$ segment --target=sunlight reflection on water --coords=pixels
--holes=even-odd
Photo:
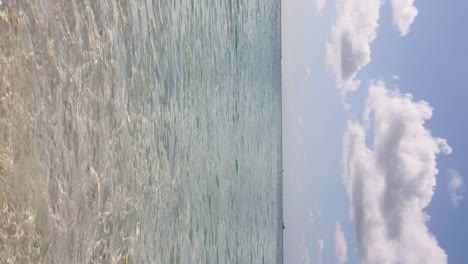
[[[29,263],[192,263],[274,263],[276,258],[281,218],[278,191],[281,161],[281,93],[279,41],[279,1],[227,1],[220,3],[201,1],[144,1],[50,1],[42,0],[33,2],[7,1],[0,6],[0,182],[0,262]]]

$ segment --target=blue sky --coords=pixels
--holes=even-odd
[[[284,234],[285,263],[350,263],[388,261],[408,263],[412,260],[421,261],[428,255],[434,263],[465,263],[468,253],[464,247],[468,242],[468,230],[464,224],[468,222],[467,205],[463,199],[465,178],[468,170],[465,160],[468,149],[464,131],[468,110],[465,101],[468,96],[468,31],[464,30],[468,22],[468,1],[429,1],[391,0],[383,2],[372,0],[290,0],[282,2],[283,69],[284,219],[286,227]],[[343,238],[339,229],[343,231],[346,250],[343,249]]]

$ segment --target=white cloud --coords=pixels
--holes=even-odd
[[[335,75],[337,86],[343,94],[356,90],[360,83],[360,80],[356,78],[359,71],[371,62],[371,50],[370,46],[377,36],[378,22],[380,14],[380,8],[383,2],[382,0],[338,0],[336,20],[332,28],[331,37],[331,43],[326,43],[326,59]],[[418,11],[414,5],[414,0],[392,0],[391,2],[393,13],[393,23],[398,29],[401,36],[408,35],[410,27],[418,13]]]
[[[318,254],[318,258],[317,262],[318,264],[322,264],[323,254],[324,245],[324,241],[320,239],[321,240],[317,240]]]
[[[305,81],[306,86],[309,82],[311,74],[312,71],[310,67],[307,67],[305,77],[304,81],[305,79]]]
[[[308,247],[306,245],[304,248],[304,262],[305,264],[309,264],[310,263],[310,259]]]
[[[399,31],[401,36],[404,36],[408,34],[411,25],[414,21],[416,16],[418,15],[418,11],[414,5],[414,0],[392,0],[391,4],[393,13],[393,24],[397,27]]]
[[[308,211],[308,222],[309,224],[313,224],[315,221],[315,216],[311,208],[309,208]]]
[[[302,238],[301,249],[300,263],[307,264],[311,263],[310,262],[310,260],[309,249],[306,240],[305,234],[302,234]]]
[[[339,264],[343,264],[347,262],[348,261],[347,250],[347,244],[344,235],[343,231],[342,231],[340,223],[337,220],[335,228],[335,253],[336,263]]]
[[[315,5],[317,14],[321,14],[324,8],[326,1],[327,0],[315,0]]]
[[[302,116],[298,113],[296,117],[298,125],[302,128],[304,123]]]
[[[459,174],[458,172],[454,170],[450,170],[450,173],[449,171],[451,177],[449,183],[448,188],[451,200],[453,206],[458,207],[463,199],[464,199],[464,183],[463,179]]]
[[[319,219],[320,215],[320,211],[318,209],[314,210],[310,208],[308,210],[308,222],[309,224],[313,224]]]
[[[365,122],[373,129],[373,148],[368,147],[366,143],[366,130],[356,122],[349,122],[343,141],[343,180],[351,205],[351,217],[355,225],[355,231],[360,262],[365,263],[447,263],[447,256],[425,224],[430,218],[424,211],[432,199],[436,182],[437,169],[436,156],[441,153],[451,153],[451,149],[445,139],[434,138],[424,126],[426,120],[432,117],[432,108],[424,101],[414,102],[411,95],[388,90],[383,82],[371,83],[364,113]]]
[[[332,28],[331,43],[326,43],[326,59],[335,75],[338,88],[344,95],[348,92],[356,90],[360,83],[356,76],[359,70],[368,64],[371,60],[371,53],[370,44],[375,40],[377,33],[379,15],[379,11],[381,4],[381,0],[339,0],[337,7],[337,18]]]

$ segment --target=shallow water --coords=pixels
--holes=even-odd
[[[0,263],[273,263],[281,259],[281,177],[281,93],[279,1],[264,0],[210,1],[114,1],[68,0],[3,1],[0,11]]]

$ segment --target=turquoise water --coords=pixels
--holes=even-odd
[[[11,1],[1,0],[0,12],[0,263],[274,263],[282,260],[281,146],[280,2],[268,0],[200,1],[119,1],[63,0]]]

